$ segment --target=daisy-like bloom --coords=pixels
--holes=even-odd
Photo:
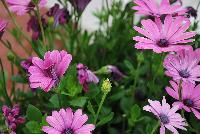
[[[176,52],[178,53],[172,54],[168,54],[164,60],[163,65],[166,70],[165,73],[168,76],[173,78],[173,80],[177,81],[182,80],[185,82],[195,83],[195,81],[200,81],[200,65],[198,65],[200,61],[200,49],[196,49],[194,52],[192,48],[189,50],[183,50]]]
[[[146,37],[141,37],[139,36],[133,37],[133,40],[137,41],[139,43],[136,43],[135,47],[138,49],[153,49],[154,52],[158,53],[165,52],[178,51],[182,49],[188,49],[192,47],[188,45],[182,45],[182,44],[191,42],[195,41],[192,39],[188,39],[196,35],[196,32],[186,32],[190,25],[190,21],[187,19],[183,17],[178,17],[173,19],[171,15],[167,15],[164,21],[164,24],[162,24],[161,20],[158,18],[155,19],[155,22],[149,19],[147,20],[142,20],[141,22],[144,28],[145,29],[135,26],[134,25],[134,29]]]
[[[6,0],[6,1],[9,6],[9,10],[12,12],[17,13],[17,15],[23,15],[28,12],[34,9],[35,7],[34,2],[33,4],[32,0]],[[48,0],[40,0],[39,5],[39,7],[44,7],[46,5],[47,1]]]
[[[78,76],[79,83],[83,86],[83,90],[86,92],[88,92],[89,89],[88,84],[91,83],[98,84],[99,82],[99,80],[97,76],[90,70],[85,66],[83,64],[79,63],[77,66]]]
[[[30,75],[29,80],[31,89],[32,88],[41,88],[46,92],[50,91],[50,89],[56,86],[59,82],[62,76],[63,76],[72,60],[72,56],[65,51],[64,50],[59,52],[58,50],[55,50],[51,52],[49,51],[45,53],[44,60],[41,59],[37,57],[33,57],[32,59],[32,63],[33,65],[29,67],[28,71]]]
[[[15,131],[15,130],[19,124],[23,124],[25,122],[25,118],[20,116],[19,114],[20,112],[20,107],[17,105],[13,106],[13,108],[9,108],[8,106],[4,105],[2,108],[3,116],[4,116],[6,120],[6,125],[7,123],[9,130],[10,128],[11,134],[16,134]]]
[[[199,113],[200,107],[200,85],[194,86],[196,85],[188,82],[183,82],[182,85],[182,98],[179,98],[179,84],[173,81],[170,81],[171,87],[166,87],[166,92],[172,97],[178,101],[173,104],[174,106],[177,105],[178,105],[180,109],[184,109],[188,112],[193,112],[195,116],[199,119],[200,119],[200,111]]]
[[[52,112],[52,116],[48,116],[46,119],[50,126],[43,126],[42,130],[48,134],[91,134],[91,130],[92,132],[95,128],[96,127],[92,124],[85,124],[88,119],[88,116],[85,114],[83,114],[81,109],[76,110],[74,114],[71,108],[67,108],[66,110],[64,109],[59,110],[61,111],[54,111]]]
[[[6,25],[7,27],[8,22],[4,20],[0,20],[0,39],[1,39],[5,31]]]
[[[179,134],[177,130],[175,129],[178,128],[184,130],[188,130],[184,127],[187,126],[187,125],[184,118],[182,118],[180,114],[175,112],[180,108],[178,106],[174,106],[171,108],[170,106],[166,101],[165,97],[163,97],[162,104],[162,106],[159,101],[155,101],[149,100],[148,101],[150,105],[144,106],[143,110],[153,113],[160,121],[161,128],[160,129],[160,134],[165,134],[165,128],[166,128],[175,134]]]
[[[164,15],[171,15],[176,16],[185,15],[187,11],[187,9],[182,8],[182,6],[178,4],[172,5],[170,4],[169,0],[162,0],[161,4],[160,5],[154,0],[134,0],[134,3],[137,5],[132,8],[137,11],[136,13],[144,15],[148,15],[158,17],[160,17]]]

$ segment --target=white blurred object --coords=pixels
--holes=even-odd
[[[92,14],[95,12],[101,10],[101,8],[103,4],[104,2],[105,4],[105,0],[91,0],[91,1],[87,7],[82,15],[81,22],[81,26],[82,24],[83,29],[85,29],[89,31],[93,31],[97,29],[98,29],[99,25],[99,20]],[[183,5],[184,7],[191,6],[195,8],[196,10],[197,5],[200,0],[181,0],[183,1]],[[55,4],[57,0],[49,0],[47,6],[50,7],[54,5],[54,2]],[[131,0],[123,0],[124,4],[128,3],[129,1],[133,1]],[[197,20],[200,20],[200,15],[199,15],[198,16]],[[113,0],[108,0],[110,4]],[[199,6],[198,15],[200,12],[200,8]],[[161,0],[157,0],[159,1]]]

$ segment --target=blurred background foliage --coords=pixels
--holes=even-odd
[[[90,89],[88,93],[83,93],[82,88],[77,80],[76,63],[82,63],[88,66],[89,69],[96,71],[107,65],[113,65],[118,67],[126,76],[119,80],[114,79],[113,75],[103,74],[98,75],[101,81],[108,76],[111,79],[113,84],[111,92],[109,93],[102,110],[96,129],[94,133],[99,134],[150,134],[153,128],[156,124],[156,119],[146,112],[143,112],[142,108],[147,102],[147,98],[160,100],[164,94],[169,102],[170,104],[174,101],[168,96],[167,96],[164,89],[168,84],[169,78],[164,75],[162,64],[165,54],[155,54],[150,51],[144,51],[133,48],[135,43],[131,38],[139,33],[132,29],[135,21],[135,15],[132,9],[133,4],[131,1],[124,7],[121,0],[114,0],[111,6],[103,5],[102,10],[94,12],[94,14],[100,21],[100,27],[97,31],[89,32],[82,29],[79,23],[79,19],[82,13],[72,12],[69,20],[67,24],[54,27],[51,18],[48,18],[48,26],[45,30],[45,33],[47,44],[43,46],[41,38],[37,41],[31,40],[30,43],[34,51],[39,57],[43,57],[44,53],[49,50],[58,49],[62,49],[66,50],[73,55],[73,65],[70,66],[66,76],[62,79],[60,84],[54,91],[63,95],[54,94],[54,92],[45,93],[41,90],[32,91],[28,86],[26,72],[21,68],[20,63],[23,58],[18,57],[11,52],[8,55],[8,60],[18,68],[18,73],[12,76],[12,80],[13,84],[19,84],[23,85],[23,89],[14,87],[11,93],[11,98],[15,103],[19,103],[21,107],[23,115],[26,115],[27,121],[25,125],[21,125],[18,129],[17,134],[40,134],[42,133],[40,129],[45,123],[45,118],[50,111],[64,107],[83,108],[85,112],[89,115],[89,122],[92,122],[101,99],[102,94],[100,88],[101,84],[97,85],[90,84]],[[190,124],[200,132],[199,123],[193,115],[187,114],[186,117]],[[11,31],[16,40],[20,41],[21,34],[16,28]],[[196,41],[191,45],[195,48],[200,47],[200,36],[196,35]],[[0,81],[0,89],[4,88],[5,84],[2,79],[6,77],[1,74]],[[2,89],[0,92],[0,108],[4,102],[2,98],[4,94]],[[191,25],[191,29],[196,30],[197,28],[197,24]],[[0,123],[2,123],[1,129],[5,128],[3,118]],[[65,7],[66,2],[62,3]],[[59,103],[59,99],[61,99],[61,104]],[[187,132],[187,134],[192,134],[191,132]],[[5,68],[3,72],[7,72]],[[139,23],[134,25],[141,25]]]

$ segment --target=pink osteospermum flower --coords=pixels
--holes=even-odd
[[[52,116],[48,116],[46,119],[50,126],[43,126],[42,130],[48,134],[91,134],[91,130],[92,132],[95,128],[96,127],[92,124],[85,124],[88,119],[88,116],[85,114],[83,114],[81,109],[76,110],[76,111],[74,114],[71,108],[67,108],[66,110],[64,109],[59,110],[61,111],[54,111],[52,112]]]
[[[166,58],[164,60],[163,65],[166,70],[165,73],[168,76],[174,78],[172,79],[176,81],[183,80],[184,82],[188,82],[195,83],[195,81],[200,81],[200,65],[198,65],[200,61],[200,49],[196,49],[194,52],[193,49],[189,49],[191,50],[183,50],[179,51],[175,54],[168,54]]]
[[[0,20],[0,40],[3,35],[7,26],[8,22],[4,20]]]
[[[182,118],[180,114],[175,112],[180,108],[177,106],[173,106],[175,107],[170,108],[170,106],[166,101],[165,97],[163,97],[162,104],[162,106],[159,101],[155,101],[149,100],[147,101],[151,104],[146,106],[145,107],[144,105],[143,110],[153,113],[160,121],[161,126],[160,130],[160,134],[165,134],[165,128],[166,128],[175,134],[178,134],[178,131],[175,129],[178,128],[184,130],[188,130],[184,127],[187,126],[187,125],[184,118]]]
[[[137,11],[136,13],[144,15],[148,15],[157,17],[161,17],[163,15],[172,15],[176,16],[185,15],[187,11],[188,10],[181,7],[183,6],[179,5],[170,5],[170,4],[169,0],[162,0],[161,4],[160,5],[154,0],[134,0],[134,3],[137,5],[132,8]]]
[[[35,7],[34,3],[30,0],[6,0],[6,1],[9,6],[9,10],[15,13],[17,13],[17,15],[23,15],[29,11],[34,9]],[[39,7],[44,7],[46,5],[47,1],[48,0],[40,0],[39,5]]]
[[[98,84],[99,82],[99,78],[90,70],[84,65],[80,63],[77,65],[78,78],[79,82],[83,87],[83,90],[86,92],[88,92],[89,89],[88,84],[91,83]]]
[[[164,24],[163,24],[159,18],[156,18],[154,23],[151,19],[146,20],[142,20],[141,22],[144,28],[145,29],[135,26],[134,25],[134,29],[146,37],[141,37],[139,36],[133,37],[133,40],[137,41],[136,45],[134,46],[138,49],[153,49],[154,52],[158,53],[165,52],[178,51],[182,49],[189,49],[192,47],[188,45],[181,45],[187,43],[195,41],[192,39],[188,39],[196,35],[196,32],[186,32],[190,25],[190,21],[187,19],[183,17],[179,17],[174,19],[169,15],[165,17]]]
[[[58,84],[62,76],[63,76],[72,60],[72,56],[65,51],[61,51],[55,50],[51,52],[49,51],[45,53],[44,60],[41,59],[37,57],[33,57],[32,59],[32,63],[33,65],[29,67],[28,71],[30,74],[29,80],[31,89],[32,88],[36,88],[40,87],[41,88],[46,92],[50,91],[50,89]]]
[[[172,105],[178,105],[180,109],[184,109],[188,112],[193,112],[195,116],[199,119],[200,119],[200,111],[199,113],[200,107],[200,85],[195,86],[195,85],[191,83],[185,82],[182,83],[182,97],[183,98],[179,99],[179,84],[173,81],[170,81],[170,83],[172,87],[166,87],[166,92],[172,97],[177,100],[179,101],[176,102]],[[180,101],[178,100],[182,100],[183,101]]]

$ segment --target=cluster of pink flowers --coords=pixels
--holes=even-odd
[[[15,130],[19,124],[21,124],[25,122],[25,118],[20,116],[19,113],[20,115],[20,109],[18,105],[13,106],[13,107],[12,109],[5,105],[2,107],[3,117],[4,115],[5,119],[6,123],[11,132],[11,134],[16,134],[15,131]]]
[[[137,36],[132,38],[137,42],[135,46],[138,49],[150,49],[157,53],[169,52],[169,53],[164,60],[163,65],[166,70],[165,74],[173,79],[170,81],[171,87],[166,87],[166,92],[178,102],[173,102],[172,109],[166,101],[165,97],[163,97],[162,106],[159,101],[153,101],[149,100],[150,105],[145,106],[143,109],[146,111],[151,112],[159,119],[161,127],[160,130],[160,134],[165,134],[165,128],[166,128],[175,134],[178,134],[177,128],[184,130],[188,130],[185,128],[187,125],[186,120],[176,111],[183,109],[187,112],[193,112],[197,119],[200,119],[200,85],[195,85],[195,82],[200,82],[200,49],[193,50],[192,45],[186,44],[194,41],[193,37],[196,35],[196,32],[188,32],[190,25],[190,20],[186,17],[192,9],[185,9],[179,4],[170,4],[169,0],[163,0],[159,6],[154,0],[134,0],[136,6],[133,7],[139,14],[152,16],[154,19],[141,20],[142,28],[135,26],[134,27],[135,30],[144,36],[144,37]]]

